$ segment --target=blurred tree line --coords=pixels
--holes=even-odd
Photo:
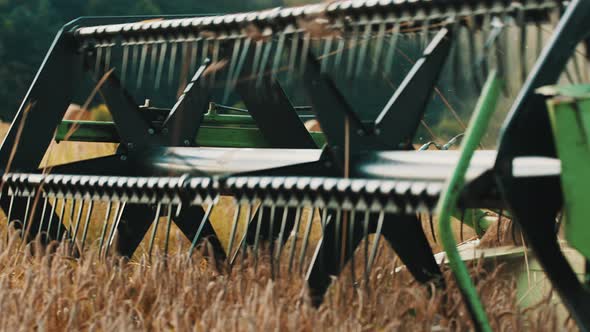
[[[218,13],[245,11],[284,5],[290,5],[312,1],[298,0],[250,0],[246,1],[232,0],[172,0],[90,0],[86,1],[74,0],[0,0],[0,100],[1,104],[0,115],[6,122],[15,113],[47,51],[57,31],[67,22],[81,16],[130,15],[192,14]]]

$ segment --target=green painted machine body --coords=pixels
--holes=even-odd
[[[561,180],[564,199],[564,223],[566,240],[576,249],[588,259],[590,259],[590,205],[588,201],[590,194],[590,175],[588,171],[590,164],[590,84],[581,86],[574,86],[542,89],[548,94],[556,95],[548,101],[548,109],[558,154],[561,161]]]

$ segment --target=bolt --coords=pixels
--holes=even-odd
[[[120,160],[125,161],[127,160],[127,156],[125,155],[121,155]]]
[[[381,134],[381,130],[379,128],[375,128],[374,131],[375,135],[380,135]]]
[[[155,130],[153,128],[149,128],[148,130],[148,134],[153,135],[155,134]]]
[[[168,128],[163,128],[162,131],[163,134],[168,134]]]
[[[184,145],[189,146],[190,145],[190,141],[188,140],[184,140]]]
[[[362,129],[358,129],[357,132],[358,135],[360,136],[364,136],[365,133],[364,132]]]
[[[134,149],[134,144],[132,143],[128,143],[127,146],[127,148],[131,150]]]

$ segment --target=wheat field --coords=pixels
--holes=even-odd
[[[167,256],[163,256],[164,226],[158,230],[155,256],[148,259],[146,240],[132,259],[128,260],[112,255],[104,257],[97,254],[97,238],[106,206],[99,204],[93,210],[88,249],[75,259],[68,246],[55,243],[48,247],[41,247],[37,241],[29,244],[23,243],[18,231],[8,226],[4,215],[0,235],[0,330],[19,331],[41,330],[46,331],[78,330],[89,331],[254,331],[259,330],[284,331],[341,330],[366,331],[459,331],[472,329],[459,292],[448,270],[444,272],[447,288],[444,292],[431,285],[419,285],[404,271],[399,272],[400,262],[388,245],[381,242],[375,266],[367,283],[362,280],[362,256],[357,251],[355,284],[348,267],[330,288],[323,304],[318,308],[313,307],[302,279],[296,274],[289,274],[284,259],[280,265],[281,277],[271,280],[268,254],[265,250],[256,266],[251,255],[232,268],[215,264],[200,250],[190,259],[185,256],[190,242],[173,226],[172,236],[174,245]],[[571,321],[561,322],[556,305],[549,297],[535,306],[524,309],[518,305],[515,278],[501,265],[484,265],[482,260],[471,270],[495,331],[551,331],[573,328]],[[114,153],[116,145],[63,142],[51,145],[43,163],[48,165]],[[225,197],[215,209],[211,219],[223,245],[227,244],[230,220],[235,208],[231,198]],[[435,240],[426,232],[435,252],[440,250]],[[315,228],[313,237],[317,240],[321,231]],[[295,239],[286,244],[287,248],[299,242]],[[463,237],[471,238],[474,234],[466,231]],[[63,224],[70,226],[67,213]],[[241,226],[245,221],[245,216],[241,215]]]

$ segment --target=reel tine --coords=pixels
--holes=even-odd
[[[370,72],[372,77],[375,77],[379,68],[381,56],[382,51],[383,53],[383,48],[386,29],[386,24],[382,21],[379,25],[377,36],[377,39],[374,52],[374,59],[372,65],[371,71]]]
[[[106,257],[110,248],[121,217],[126,204],[119,201],[118,200],[117,205],[117,206],[113,215],[114,215],[114,219],[112,224],[111,227],[107,241],[104,253],[105,258]]]
[[[333,40],[333,36],[328,36],[325,41],[322,55],[321,64],[321,72],[324,73],[328,71],[328,67],[330,58],[330,54],[332,47]]]
[[[300,66],[299,71],[300,69],[299,75],[303,75],[307,65],[308,56],[309,52],[311,38],[311,34],[309,32],[305,32],[303,36],[302,45],[301,59]]]
[[[148,51],[148,45],[146,41],[145,40],[140,42],[142,42],[142,47],[139,65],[138,72],[136,79],[137,79],[136,83],[136,87],[138,90],[141,89],[143,80],[143,76],[145,69],[146,60]]]
[[[7,217],[7,225],[10,225],[12,212],[14,200],[14,194],[12,195],[10,195],[10,200],[8,212]]]
[[[342,217],[343,217],[341,208],[336,209],[335,225],[336,241],[334,241],[334,252],[338,254],[339,269],[340,270],[342,270],[343,266],[342,265],[342,259],[340,249],[341,240],[342,232],[341,228],[342,222]]]
[[[227,252],[227,256],[230,261],[230,267],[231,265],[231,260],[233,260],[232,255],[232,251],[234,243],[238,225],[241,206],[240,207],[239,201],[236,205],[236,209],[234,213],[234,216],[232,224],[232,228],[230,234],[229,242]]]
[[[366,56],[370,41],[371,37],[372,24],[369,22],[367,22],[360,42],[361,46],[359,53],[359,57],[357,60],[356,70],[354,76],[355,79],[360,76],[364,65]]]
[[[155,76],[157,69],[158,51],[159,45],[159,41],[154,39],[152,39],[150,43],[151,54],[150,55],[150,63],[149,72],[153,80]]]
[[[251,45],[252,44],[252,40],[251,38],[247,38],[244,42],[244,44],[242,48],[242,52],[238,61],[238,64],[235,70],[233,75],[231,89],[233,90],[242,71]]]
[[[377,224],[376,231],[374,235],[374,242],[373,240],[371,251],[367,265],[365,278],[368,283],[372,269],[376,256],[381,236],[384,219],[384,213],[385,212],[381,211],[378,218]]]
[[[274,263],[273,259],[274,251],[273,253],[275,241],[274,238],[274,223],[276,211],[276,208],[274,204],[273,204],[270,209],[270,214],[269,237],[270,239],[269,244],[270,262],[271,278],[275,279],[274,278],[274,271]],[[255,271],[257,271],[257,255],[256,251],[254,255],[255,261]],[[257,245],[255,240],[255,249],[257,252]],[[257,233],[259,232],[257,229]]]
[[[43,204],[41,216],[40,220],[39,233],[41,235],[43,231],[44,221],[47,207],[48,201],[48,197],[49,196],[45,195]]]
[[[365,265],[364,269],[365,279],[365,285],[368,285],[368,279],[369,255],[369,225],[370,213],[368,209],[365,212],[365,214],[363,224],[363,228],[364,250],[364,261]]]
[[[51,208],[48,223],[47,231],[48,237],[50,233],[51,235],[52,222],[54,218],[55,210],[57,205],[58,199],[55,197],[54,196],[53,203],[51,206]],[[9,216],[10,214],[10,208],[9,210]]]
[[[203,39],[203,46],[200,63],[206,63],[204,62],[208,59],[209,47],[209,40],[210,39],[207,38]]]
[[[421,40],[422,38],[422,50],[424,50],[426,49],[428,45],[430,40],[429,36],[430,28],[430,21],[428,17],[424,20],[422,27]]]
[[[155,240],[159,223],[160,216],[162,204],[158,202],[156,209],[155,216],[152,225],[153,228],[148,248],[148,257],[149,261],[151,261],[154,245]]]
[[[355,25],[354,24],[351,37],[349,41],[350,42],[350,46],[348,56],[348,61],[346,69],[346,77],[349,79],[353,78],[352,77],[354,67],[355,53],[357,45],[356,45],[358,38],[359,30],[359,26]]]
[[[128,60],[129,54],[129,42],[125,40],[122,44],[123,48],[122,59],[122,64],[121,81],[123,85],[125,84],[127,75]]]
[[[257,88],[261,86],[262,80],[266,70],[269,61],[272,48],[272,42],[268,41],[265,45],[260,64],[258,70],[256,85]]]
[[[351,211],[350,215],[348,235],[348,247],[347,249],[349,253],[350,261],[350,265],[351,277],[352,285],[356,285],[355,269],[354,246],[354,231],[356,219],[356,210],[353,208]]]
[[[79,228],[79,226],[83,210],[84,202],[83,200],[80,200],[78,206],[77,213],[76,215],[74,228],[71,240],[72,243],[75,243],[77,236]]]
[[[177,40],[173,40],[172,42],[170,60],[169,64],[168,71],[167,83],[170,88],[173,84],[175,67],[178,49],[178,42]]]
[[[391,73],[394,60],[396,50],[400,32],[400,26],[399,22],[396,22],[389,40],[389,45],[385,59],[385,63],[384,74],[387,78]]]
[[[334,68],[340,68],[341,64],[342,64],[343,54],[345,49],[345,45],[346,41],[344,37],[340,36],[338,40],[335,59],[334,60]]]
[[[277,46],[276,51],[275,49],[275,54],[272,65],[271,75],[268,76],[272,79],[273,75],[275,75],[278,73],[284,47],[286,38],[286,32],[281,32],[278,39]],[[288,27],[287,29],[291,30],[292,28]]]
[[[283,210],[281,225],[278,238],[278,246],[276,255],[276,259],[279,263],[282,250],[283,246],[284,232],[285,234],[286,225],[288,214],[288,208],[285,206]],[[277,276],[279,275],[280,269],[280,263],[277,267]],[[271,257],[271,261],[273,259],[272,255]]]
[[[172,219],[172,204],[168,204],[167,208],[166,223],[165,243],[164,244],[164,256],[168,256],[169,245],[169,241],[171,229]],[[178,214],[177,212],[176,217]]]
[[[292,241],[289,256],[288,273],[290,274],[292,270],[292,268],[296,247],[298,234],[300,223],[302,206],[298,206],[296,211],[295,222],[293,230],[289,238],[292,238]]]
[[[65,198],[63,199],[62,200],[62,205],[60,211],[60,219],[58,224],[57,237],[57,238],[60,242],[63,238],[61,230],[64,222],[65,220],[65,209],[67,200]]]
[[[519,51],[520,51],[519,55],[521,68],[521,82],[523,85],[525,81],[526,82],[528,70],[527,69],[527,26],[524,15],[525,15],[524,9],[521,4],[517,4],[516,11],[517,11],[516,16],[517,23],[520,28],[520,47]]]
[[[112,47],[115,46],[111,43],[110,43],[104,48],[106,48],[105,61],[104,67],[104,71],[102,71],[106,73],[110,70],[111,63]]]
[[[190,37],[192,39],[191,52],[190,63],[189,67],[190,69],[190,73],[194,73],[195,72],[197,68],[198,48],[198,44],[200,40],[201,39],[191,34]]]
[[[89,225],[92,213],[94,207],[94,203],[93,200],[89,200],[88,205],[86,218],[85,219],[83,232],[82,234],[81,247],[80,251],[83,252],[89,228]]]
[[[213,43],[212,60],[213,65],[219,61],[220,41],[219,39],[215,39]],[[216,75],[217,71],[213,71],[210,77],[210,82],[211,86],[213,86],[215,82]]]
[[[288,86],[292,86],[294,78],[293,76],[295,69],[297,58],[297,54],[298,46],[300,39],[300,37],[298,33],[296,33],[292,35],[288,67],[287,80],[287,84]]]
[[[160,46],[160,51],[158,63],[157,70],[155,78],[155,88],[157,91],[160,87],[164,65],[166,55],[167,51],[168,45],[166,41],[163,41],[161,47]]]
[[[139,48],[140,48],[139,44],[139,40],[138,40],[133,43],[132,56],[132,61],[131,65],[133,70],[133,74],[137,77],[138,73],[137,67],[138,69],[139,55]]]
[[[96,53],[95,72],[96,78],[100,78],[100,72],[102,59],[103,45],[98,44],[94,47],[96,48]]]
[[[99,246],[99,250],[98,252],[99,256],[101,255],[104,244],[104,240],[106,236],[106,233],[111,213],[112,207],[113,202],[108,202],[107,205],[107,211],[106,211],[100,238]]]
[[[246,256],[247,248],[247,243],[246,239],[249,226],[251,222],[252,207],[252,203],[249,203],[247,206],[245,222],[244,229],[244,234],[242,240],[242,242],[239,249],[241,252],[241,266],[239,266],[243,269]],[[239,251],[236,251],[235,256],[237,256],[238,252]],[[261,213],[262,215],[262,210]]]
[[[227,104],[228,102],[230,92],[230,88],[233,84],[232,83],[234,76],[233,74],[237,65],[239,52],[240,52],[241,42],[241,38],[236,38],[234,42],[234,46],[232,52],[230,63],[224,90],[223,99],[222,99],[224,104]]]
[[[254,268],[256,272],[257,270],[258,256],[258,251],[260,235],[261,228],[262,222],[262,218],[264,210],[264,206],[261,204],[259,208],[256,228],[255,235],[253,252],[254,260]],[[271,220],[270,218],[271,223],[270,223],[272,226],[272,220],[273,215],[271,210]],[[272,230],[270,233],[271,243],[272,241]],[[271,258],[272,256],[272,251],[271,253]],[[272,272],[272,268],[271,266],[271,270]]]
[[[204,215],[192,241],[191,246],[188,253],[188,258],[190,259],[197,245],[198,241],[198,240],[207,221],[213,209],[214,205],[212,202],[208,207]]]
[[[469,24],[466,26],[468,30],[467,36],[470,66],[472,69],[472,75],[475,86],[478,91],[481,90],[482,86],[478,73],[479,71],[477,67],[477,59],[478,57],[476,47],[475,32]]]
[[[262,40],[257,40],[256,43],[254,54],[253,63],[252,62],[251,76],[252,78],[257,76],[261,59],[262,54],[263,42]]]
[[[27,199],[26,204],[24,217],[23,224],[22,232],[23,242],[26,241],[28,233],[27,230],[27,224],[29,212],[30,208],[31,196],[27,196]]]
[[[299,264],[300,274],[303,275],[304,262],[307,249],[311,232],[313,220],[313,218],[315,214],[315,209],[313,206],[309,208],[312,210],[310,211],[305,230],[304,235],[302,246],[299,259]]]

